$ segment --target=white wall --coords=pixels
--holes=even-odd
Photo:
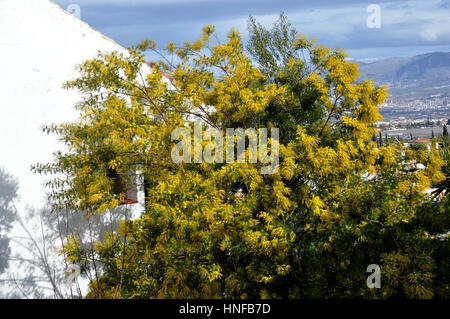
[[[40,207],[45,201],[45,192],[43,184],[47,178],[30,173],[30,166],[37,162],[46,162],[52,159],[52,152],[62,148],[62,145],[57,143],[55,135],[46,136],[39,127],[44,124],[59,123],[76,119],[78,114],[73,106],[80,98],[77,92],[64,90],[61,87],[64,82],[77,76],[73,66],[96,55],[98,50],[127,52],[122,47],[48,0],[0,0],[0,166],[19,179],[20,199],[16,206],[21,210],[27,206]]]
[[[14,203],[22,218],[26,218],[27,208],[39,209],[44,207],[46,200],[44,183],[52,176],[42,176],[31,173],[30,168],[32,164],[50,162],[54,151],[63,150],[63,144],[57,142],[57,136],[44,134],[40,127],[45,124],[59,123],[76,120],[79,116],[74,106],[81,98],[78,92],[62,90],[62,84],[66,81],[77,77],[75,65],[96,56],[99,51],[107,52],[116,51],[127,53],[125,49],[53,3],[47,0],[0,0],[0,166],[19,180],[19,200]],[[143,210],[144,193],[141,189],[139,193],[140,205],[132,205],[131,212],[134,217]],[[12,237],[27,236],[17,224],[12,233]],[[18,245],[13,244],[13,252],[27,257],[27,253]],[[14,261],[10,266],[10,272],[22,271]],[[10,286],[0,284],[0,294],[6,290]],[[82,290],[86,292],[86,282]],[[57,261],[59,266],[63,265],[61,261]],[[19,277],[27,274],[19,273]],[[3,276],[8,278],[8,273]]]

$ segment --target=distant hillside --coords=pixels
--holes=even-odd
[[[393,58],[381,60],[371,63],[367,63],[359,62],[360,66],[361,78],[372,78],[377,85],[385,84],[389,87],[391,95],[395,97],[407,97],[416,98],[425,97],[435,94],[450,94],[450,53],[438,52],[415,56],[408,58]]]

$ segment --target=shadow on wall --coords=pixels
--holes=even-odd
[[[82,298],[86,294],[87,282],[94,280],[103,267],[92,249],[96,242],[105,240],[106,235],[118,236],[117,231],[120,221],[127,220],[132,216],[128,206],[120,206],[113,210],[100,214],[89,215],[85,212],[67,211],[52,211],[49,204],[40,209],[29,209],[19,213],[14,206],[18,187],[17,182],[4,171],[0,169],[0,298],[15,299],[25,298],[30,299],[51,299]],[[72,264],[66,254],[62,252],[63,242],[67,243],[70,238],[74,238],[80,243],[79,250],[81,260],[74,263],[81,269],[81,276],[68,286],[67,268]],[[8,289],[2,291],[2,286],[5,282]]]
[[[4,170],[0,167],[0,274],[4,272],[8,266],[9,257],[10,253],[10,239],[8,238],[8,234],[12,227],[12,224],[16,218],[16,211],[14,207],[14,201],[17,195],[18,185],[17,181],[10,175]]]

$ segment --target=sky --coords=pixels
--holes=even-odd
[[[224,38],[228,30],[233,27],[240,31],[245,41],[247,37],[247,21],[250,14],[258,21],[269,28],[278,17],[280,12],[284,12],[294,27],[308,37],[314,37],[320,43],[330,47],[341,47],[347,51],[352,59],[365,60],[393,57],[403,57],[432,52],[450,52],[450,0],[390,0],[386,1],[378,0],[365,1],[361,0],[278,0],[274,1],[256,0],[54,0],[65,9],[72,3],[80,7],[81,19],[125,47],[136,44],[145,38],[151,38],[161,49],[169,40],[181,45],[185,40],[193,41],[200,35],[202,26],[209,24],[215,25],[219,38]],[[370,4],[374,4],[380,9],[378,17],[376,11],[367,11]],[[379,29],[367,23],[368,18],[371,21],[380,21]]]

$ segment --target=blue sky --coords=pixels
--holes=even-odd
[[[309,37],[314,37],[321,43],[331,47],[344,47],[352,58],[360,60],[413,55],[437,51],[450,52],[450,0],[423,0],[419,1],[397,0],[380,1],[344,0],[279,0],[273,1],[255,0],[54,0],[65,9],[70,4],[78,4],[81,9],[81,19],[127,48],[145,38],[154,39],[161,48],[169,41],[180,43],[186,40],[195,40],[201,31],[201,27],[207,24],[215,24],[218,36],[223,38],[231,27],[238,29],[246,40],[247,32],[247,20],[249,15],[253,15],[259,22],[270,27],[282,10],[297,30]],[[366,22],[370,14],[366,10],[370,4],[378,4],[381,9],[381,28],[368,28]]]

